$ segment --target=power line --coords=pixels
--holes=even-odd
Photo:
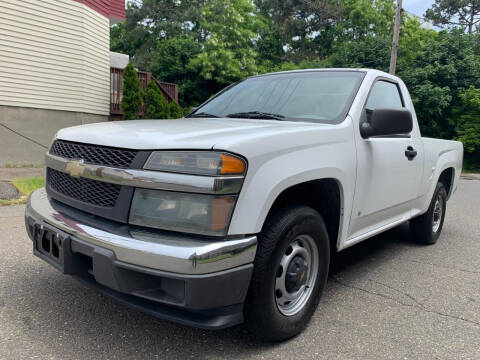
[[[380,62],[378,61],[383,61],[387,60],[387,57],[382,57],[384,58],[379,58],[377,59],[364,62],[358,62],[347,64],[342,64],[338,66],[341,66],[346,67],[350,66],[355,67],[355,65],[364,65],[369,63]]]
[[[0,127],[1,126],[11,132],[33,143],[45,149],[48,147],[20,133],[15,130],[12,129],[4,124],[0,123]]]

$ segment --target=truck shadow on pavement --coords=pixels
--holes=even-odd
[[[17,297],[18,301],[11,305],[18,314],[11,316],[19,316],[22,329],[33,342],[41,342],[54,354],[65,354],[64,358],[171,358],[187,358],[234,357],[234,354],[245,356],[266,352],[266,357],[272,347],[282,347],[289,343],[277,344],[264,344],[248,334],[244,326],[214,332],[190,328],[157,319],[122,306],[73,279],[60,274],[40,261],[34,261],[34,269],[17,269],[14,281],[21,286],[16,286],[15,294],[7,295]],[[417,246],[410,237],[407,223],[399,227],[350,248],[336,255],[332,262],[328,285],[324,295],[336,290],[338,277],[360,278],[368,276],[369,272],[393,258],[399,257],[410,248]],[[328,312],[335,304],[327,300],[322,300],[312,323],[317,322],[322,323],[322,319],[316,318],[318,314]],[[310,339],[309,331],[313,324],[298,338]]]
[[[415,243],[410,234],[409,223],[404,223],[397,227],[371,238],[361,242],[338,253],[333,256],[331,262],[329,274],[330,278],[336,274],[344,271],[358,264],[371,260],[382,260],[387,255],[386,259],[390,259],[391,257],[395,256],[395,252],[401,252],[409,248],[416,247],[424,247],[423,245]]]

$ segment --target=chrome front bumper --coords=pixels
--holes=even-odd
[[[195,275],[212,273],[230,269],[252,263],[255,257],[257,242],[256,236],[251,236],[239,238],[215,239],[198,236],[179,235],[120,224],[92,216],[50,200],[47,195],[45,189],[40,189],[30,195],[26,210],[26,219],[31,218],[38,222],[47,224],[82,241],[113,251],[116,259],[122,262],[161,271],[182,274]]]

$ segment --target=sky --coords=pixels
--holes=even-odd
[[[434,0],[403,0],[403,2],[402,7],[409,12],[422,17],[427,9],[431,7],[431,6],[434,2]]]

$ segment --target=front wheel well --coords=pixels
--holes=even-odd
[[[276,214],[282,209],[291,205],[306,205],[316,210],[322,217],[326,225],[330,241],[330,247],[332,251],[336,251],[337,247],[337,242],[339,230],[341,209],[341,192],[339,182],[335,179],[328,178],[324,179],[314,180],[294,185],[284,190],[276,199],[271,207],[265,220],[264,225]]]
[[[451,167],[442,171],[442,173],[441,173],[438,181],[442,183],[444,186],[446,190],[447,194],[447,199],[450,197],[454,178],[454,169],[455,168]]]

